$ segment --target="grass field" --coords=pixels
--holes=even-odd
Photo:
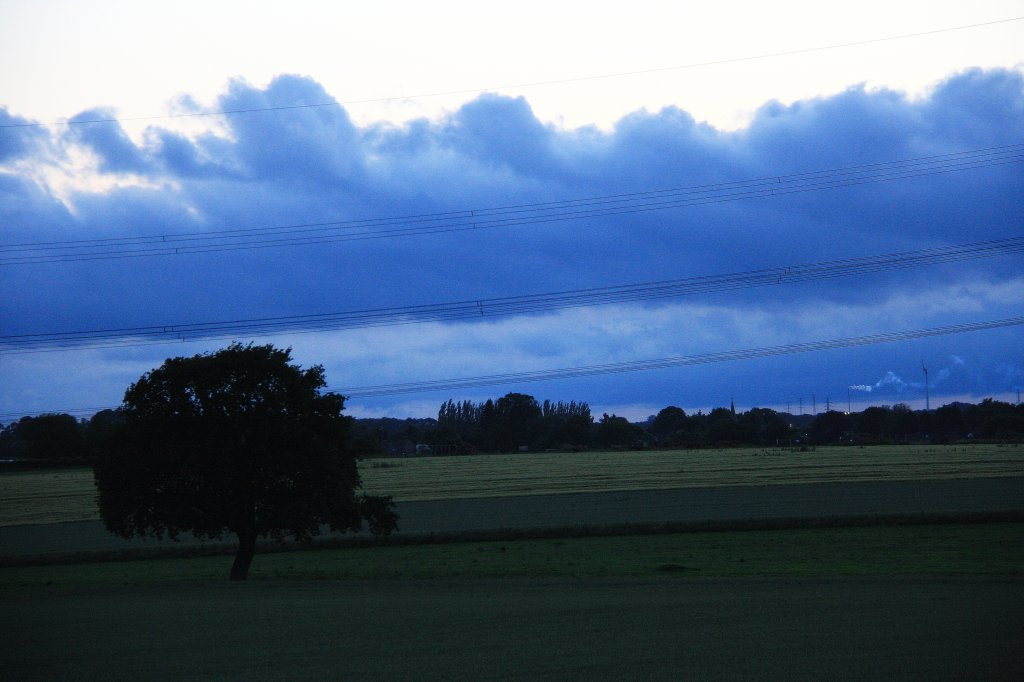
[[[1024,523],[766,531],[374,547],[258,555],[249,584],[225,581],[229,556],[0,569],[0,664],[7,679],[215,679],[496,680],[859,679],[1014,680],[1024,662],[1019,636],[1024,627]]]
[[[996,523],[741,531],[375,546],[257,554],[251,573],[251,580],[319,580],[528,578],[532,579],[656,577],[878,576],[1024,575],[1024,523]],[[167,585],[224,579],[232,556],[204,556],[192,558],[166,558],[97,563],[0,568],[0,595],[40,586],[72,591],[110,585]]]
[[[6,680],[271,680],[294,679],[392,680],[892,680],[1018,680],[1024,661],[1019,632],[1024,631],[1024,581],[998,578],[677,580],[663,579],[604,579],[437,581],[260,581],[238,584],[222,581],[166,586],[99,587],[71,594],[40,588],[0,601],[0,663]]]
[[[361,469],[366,492],[393,495],[397,501],[413,501],[569,493],[820,482],[943,479],[1024,475],[1024,447],[1017,445],[961,445],[953,446],[886,446],[855,448],[821,448],[805,452],[774,449],[566,453],[377,459],[363,461]],[[90,469],[72,470],[19,472],[0,475],[0,526],[98,519]]]

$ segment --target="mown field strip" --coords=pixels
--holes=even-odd
[[[955,446],[926,446],[832,447],[803,452],[773,449],[737,449],[727,450],[557,453],[378,459],[363,461],[360,466],[366,492],[391,495],[399,502],[575,493],[808,483],[1024,476],[1024,447],[1017,445],[959,445]],[[0,475],[0,526],[98,519],[91,471],[87,469],[21,472]]]
[[[554,454],[529,454],[380,460],[364,464],[363,477],[367,491],[393,495],[396,500],[404,501],[577,492],[595,492],[745,485],[855,481],[933,479],[1024,475],[1024,448],[1017,446],[976,445],[968,446],[902,446],[867,448],[822,448],[808,452],[755,449]]]
[[[91,469],[70,469],[66,470],[49,470],[11,473],[0,475],[0,526],[91,520],[98,519]]]

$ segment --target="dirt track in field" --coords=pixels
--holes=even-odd
[[[737,521],[771,522],[793,519],[840,519],[854,517],[936,515],[952,516],[991,513],[1024,512],[1024,478],[1012,478],[832,483],[571,494],[413,502],[398,503],[401,533],[410,535],[484,532],[502,529],[539,530],[570,527],[709,523],[722,524]],[[182,544],[149,540],[123,540],[109,535],[97,521],[43,525],[0,527],[0,560],[12,560],[21,557],[142,549],[176,548],[197,542],[185,537]]]

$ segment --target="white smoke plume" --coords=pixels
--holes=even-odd
[[[873,385],[862,384],[858,385],[852,385],[847,388],[852,391],[858,391],[870,393],[876,390],[887,388],[894,388],[897,393],[901,393],[908,388],[924,388],[923,382],[907,382],[894,372],[890,370],[880,379]]]

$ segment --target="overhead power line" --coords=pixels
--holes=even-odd
[[[735,181],[556,201],[374,219],[338,221],[126,237],[6,244],[0,244],[0,266],[177,255],[294,246],[416,236],[511,227],[659,211],[750,199],[766,198],[1014,164],[1024,162],[1024,142],[1007,145],[877,163]]]
[[[540,87],[592,81],[605,80],[717,66],[806,54],[930,36],[987,27],[1024,20],[1024,15],[985,22],[853,41],[752,55],[689,63],[678,65],[540,81],[532,81],[481,88],[469,88],[421,93],[409,95],[285,105],[214,110],[148,116],[126,117],[109,117],[82,119],[64,119],[42,122],[32,122],[0,124],[0,129],[50,126],[55,125],[79,125],[151,121],[296,110],[369,104],[481,93],[513,89]]]
[[[0,413],[0,422],[8,422],[13,419],[17,419],[28,416],[32,417],[51,414],[67,414],[80,417],[80,418],[89,417],[99,412],[116,408],[116,406],[105,406],[101,407],[92,407],[74,408],[55,410],[42,410],[22,412],[16,412]]]
[[[754,359],[888,343],[1015,326],[1024,324],[1024,317],[1014,317],[999,320],[943,326],[925,329],[878,334],[821,341],[649,360],[604,364],[580,367],[435,380],[371,386],[331,389],[351,399],[355,399],[452,390],[594,376]]]
[[[963,333],[1012,327],[1024,324],[1024,316],[989,321],[951,325],[922,329],[749,349],[647,360],[525,372],[358,387],[327,389],[344,395],[349,399],[360,399],[524,383],[711,364],[882,344]],[[92,414],[112,407],[97,407],[0,414],[0,420],[30,415],[62,413],[82,415]]]
[[[0,336],[0,354],[181,342],[202,339],[233,339],[291,333],[306,333],[336,330],[462,320],[526,314],[560,309],[652,300],[875,273],[984,258],[1024,253],[1024,236],[873,256],[774,267],[750,271],[538,294],[399,307],[358,310],[309,315],[255,318],[227,321]]]

